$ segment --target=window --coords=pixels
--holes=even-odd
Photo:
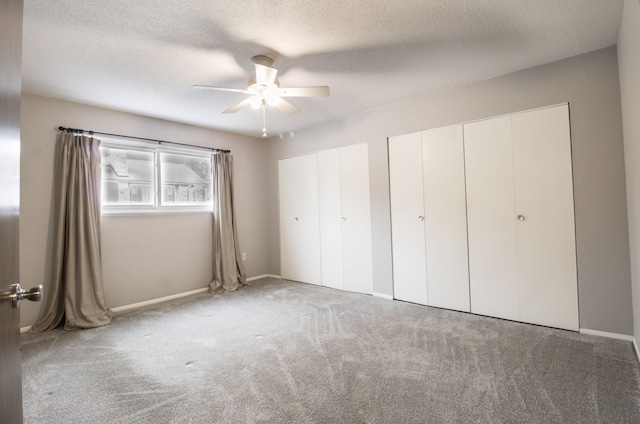
[[[211,173],[212,167],[210,155],[206,156],[201,156],[163,152],[159,152],[160,174],[161,204],[166,205],[195,205],[210,204],[212,197],[212,184]]]
[[[155,151],[144,149],[128,149],[117,147],[101,146],[102,178],[102,206],[155,206],[155,201],[155,162]]]
[[[180,210],[210,210],[212,203],[212,167],[211,154],[194,151],[170,150],[162,148],[151,148],[134,145],[113,144],[109,142],[103,142],[101,146],[102,174],[102,207],[105,212],[127,211]]]

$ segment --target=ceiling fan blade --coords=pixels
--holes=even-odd
[[[197,89],[202,89],[220,91],[235,92],[247,94],[251,94],[245,89],[238,89],[222,87],[211,86],[197,85],[193,85],[192,88]]]
[[[233,113],[243,108],[251,105],[253,97],[250,97],[246,99],[227,109],[222,112],[224,113]]]
[[[282,88],[280,90],[280,96],[285,97],[330,97],[330,92],[329,87],[325,86],[313,86],[311,87]]]
[[[267,66],[256,63],[255,65],[256,77],[256,84],[260,86],[260,85],[269,86],[273,84],[276,78],[277,73],[277,69]]]
[[[300,109],[296,106],[288,102],[279,97],[276,97],[273,101],[273,102],[272,106],[278,109],[284,113],[290,116],[300,112]]]

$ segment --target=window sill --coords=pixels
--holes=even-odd
[[[108,211],[102,210],[101,215],[102,217],[121,216],[138,216],[161,215],[177,215],[200,214],[212,214],[212,208],[204,208],[200,209],[190,208],[183,208],[175,207],[177,208],[147,209],[131,209],[109,210]]]

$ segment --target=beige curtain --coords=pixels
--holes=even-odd
[[[237,290],[238,286],[246,284],[246,274],[241,259],[241,254],[238,242],[232,192],[232,173],[233,157],[226,153],[213,154],[213,279],[209,286],[209,291],[213,293]]]
[[[54,234],[50,280],[45,293],[47,300],[39,318],[29,332],[47,331],[57,327],[64,319],[64,330],[70,330],[101,326],[109,323],[111,319],[105,304],[102,283],[100,242],[101,166],[99,147],[100,141],[91,137],[60,131],[58,138],[55,167]]]

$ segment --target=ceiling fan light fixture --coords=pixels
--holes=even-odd
[[[251,107],[255,109],[259,109],[263,104],[263,100],[260,95],[256,94],[255,96],[251,97]]]
[[[290,116],[300,112],[300,108],[287,101],[284,97],[329,97],[329,86],[316,86],[285,88],[281,88],[277,75],[279,70],[272,68],[273,58],[262,55],[258,55],[251,58],[256,72],[249,76],[246,89],[198,85],[194,85],[193,88],[223,91],[241,93],[251,96],[226,109],[222,113],[233,113],[243,108],[250,106],[255,109],[262,109],[263,126],[262,137],[267,138],[266,125],[266,107],[272,107]],[[293,137],[292,131],[289,136]]]
[[[273,106],[276,104],[277,100],[277,94],[270,91],[269,91],[264,94],[264,98],[269,106]]]

